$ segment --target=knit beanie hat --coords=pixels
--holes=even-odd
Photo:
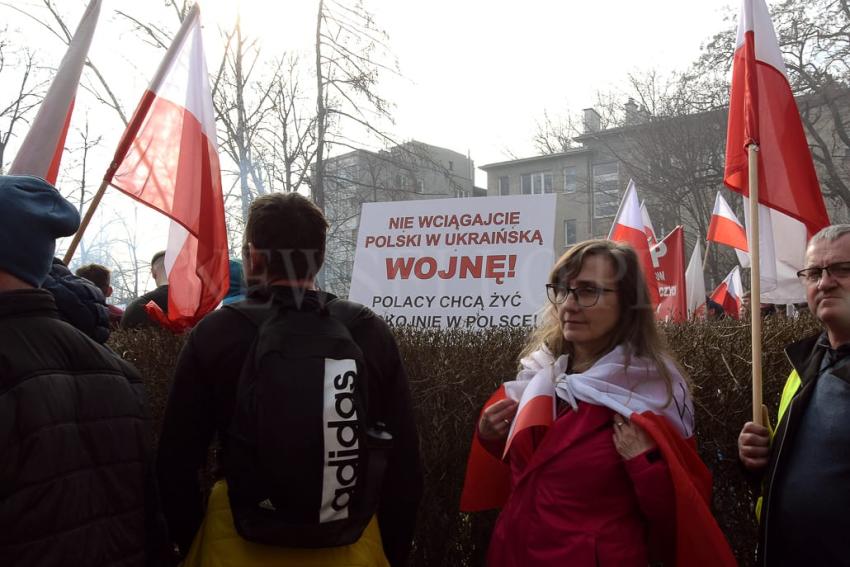
[[[40,178],[29,176],[0,176],[0,269],[36,287],[40,287],[49,272],[55,251],[55,242],[57,238],[74,234],[81,223],[79,213],[52,185]]]

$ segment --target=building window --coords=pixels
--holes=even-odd
[[[564,168],[564,193],[574,193],[577,189],[577,172],[575,166],[568,166]]]
[[[454,170],[453,165],[453,161],[449,161],[449,170],[452,171]]]
[[[425,192],[424,187],[424,181],[422,180],[416,180],[416,193],[422,194]]]
[[[565,242],[565,246],[571,246],[577,243],[577,221],[574,219],[564,220]]]
[[[553,177],[551,173],[536,173],[532,174],[526,174],[521,176],[521,190],[522,194],[536,194],[549,193],[553,192]]]
[[[503,176],[499,178],[499,195],[505,196],[510,194],[510,190],[509,177],[507,176]]]
[[[619,187],[618,162],[608,162],[610,163],[596,164],[592,166],[593,176],[594,217],[597,218],[614,216],[618,210],[619,200]]]
[[[407,175],[397,174],[395,179],[396,183],[396,189],[399,190],[406,191],[410,189],[410,179]]]

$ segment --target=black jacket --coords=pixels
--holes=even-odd
[[[822,335],[818,334],[792,344],[785,348],[786,355],[800,378],[801,385],[778,424],[773,436],[768,464],[762,475],[763,487],[763,500],[759,530],[759,565],[782,565],[782,558],[771,557],[768,543],[771,526],[771,508],[772,492],[777,477],[782,471],[804,414],[812,397],[819,374],[819,370],[826,350],[816,345]],[[850,383],[850,364],[833,369],[832,374]],[[845,457],[846,451],[836,449],[836,457]]]
[[[100,343],[105,343],[110,336],[110,322],[108,308],[102,291],[92,283],[85,279],[75,275],[59,259],[55,257],[48,276],[41,286],[52,294],[60,315],[62,319],[68,322],[91,338]]]
[[[155,544],[145,536],[155,533],[156,517],[148,418],[146,414],[142,381],[134,368],[59,317],[53,297],[45,290],[35,289],[0,293],[0,566],[144,566],[147,544]]]
[[[157,327],[158,325],[154,320],[150,318],[144,308],[147,303],[154,301],[164,313],[168,314],[168,284],[164,284],[145,294],[139,297],[128,305],[122,317],[120,325],[122,329]]]
[[[158,478],[170,533],[182,550],[186,552],[203,518],[203,505],[197,471],[206,463],[208,449],[216,432],[220,441],[225,438],[234,410],[237,383],[245,358],[258,330],[242,313],[226,308],[209,313],[192,331],[179,357],[165,415],[157,456]],[[361,316],[350,325],[353,340],[362,348],[367,368],[368,400],[379,399],[386,410],[387,427],[394,435],[394,446],[382,490],[378,517],[385,554],[394,567],[404,564],[410,549],[418,506],[422,491],[422,473],[419,458],[418,437],[414,421],[407,377],[393,335],[383,320],[364,307]],[[284,297],[292,297],[292,289],[277,287],[274,292]],[[265,298],[253,294],[248,301],[260,301]],[[333,296],[320,294],[325,299]]]

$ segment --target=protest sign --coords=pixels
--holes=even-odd
[[[450,329],[454,328],[479,330],[494,327],[531,326],[546,297],[544,285],[554,257],[553,244],[556,196],[549,194],[463,199],[446,199],[363,204],[349,298],[372,308],[392,326]]]

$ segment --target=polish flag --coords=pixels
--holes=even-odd
[[[715,290],[711,293],[711,299],[722,306],[726,314],[738,320],[739,316],[739,312],[742,302],[743,289],[739,266],[735,266],[727,276]]]
[[[73,111],[76,93],[82,71],[97,23],[101,4],[101,0],[92,0],[86,9],[49,88],[9,170],[10,174],[36,175],[55,185]]]
[[[724,182],[729,188],[745,196],[749,196],[748,177],[748,145],[756,143],[759,147],[758,170],[759,202],[802,222],[807,228],[810,235],[830,224],[797,106],[788,81],[785,67],[765,0],[742,0],[733,69],[727,137]]]
[[[632,246],[636,252],[645,277],[653,307],[659,304],[659,293],[647,236],[644,230],[644,221],[634,182],[630,180],[620,205],[608,237],[609,240],[627,243]]]
[[[641,201],[640,208],[641,206],[641,213],[643,221],[643,228],[650,246],[654,246],[657,242],[657,238],[647,209],[645,203],[645,201]]]
[[[152,302],[145,307],[162,325],[178,332],[189,328],[220,303],[229,288],[228,247],[216,137],[214,113],[202,42],[199,7],[196,3],[188,14],[139,105],[119,144],[112,166],[106,176],[114,187],[172,219],[165,259],[169,285],[167,316]]]
[[[702,262],[702,252],[699,240],[697,240],[685,273],[687,310],[689,317],[694,315],[700,307],[705,304],[706,292],[704,274]]]
[[[707,240],[726,245],[745,252],[749,250],[746,231],[737,218],[734,212],[723,197],[719,191],[716,198],[707,234]]]

